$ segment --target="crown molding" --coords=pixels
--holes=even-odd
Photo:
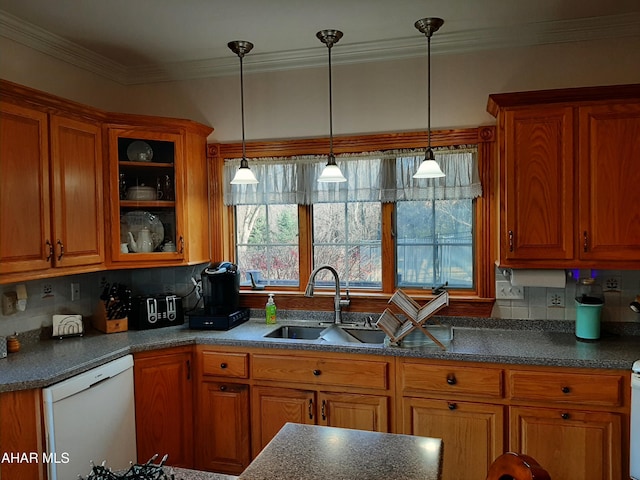
[[[0,31],[2,35],[35,50],[124,85],[131,85],[223,76],[237,74],[238,66],[235,56],[129,67],[125,66],[0,10]],[[526,47],[549,44],[586,41],[597,39],[640,36],[640,13],[615,15],[538,23],[490,29],[474,29],[461,32],[441,32],[432,37],[432,55],[464,54],[476,51]],[[393,60],[426,56],[426,42],[423,36],[414,35],[382,42],[364,42],[341,45],[332,52],[332,61],[334,65]],[[255,73],[319,67],[326,65],[326,51],[320,47],[250,55],[246,57],[243,64],[246,73]]]

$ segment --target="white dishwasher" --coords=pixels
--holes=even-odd
[[[128,355],[43,389],[43,397],[48,460],[48,480],[68,480],[77,479],[79,474],[85,477],[91,472],[90,461],[99,464],[106,460],[106,465],[114,470],[127,468],[130,462],[136,462],[136,448],[133,367],[133,357]]]

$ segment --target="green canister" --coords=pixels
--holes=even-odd
[[[601,310],[604,304],[604,298],[601,287],[594,278],[580,278],[577,285],[576,292],[576,316],[575,335],[578,340],[591,341],[600,339]]]

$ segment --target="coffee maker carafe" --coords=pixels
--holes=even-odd
[[[240,274],[237,265],[229,262],[218,262],[210,265],[204,269],[201,275],[203,291],[204,307],[205,313],[209,315],[223,315],[232,313],[238,311],[239,302]]]

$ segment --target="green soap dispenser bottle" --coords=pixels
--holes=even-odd
[[[266,316],[266,324],[276,324],[276,305],[274,299],[274,294],[270,294],[265,308]]]

